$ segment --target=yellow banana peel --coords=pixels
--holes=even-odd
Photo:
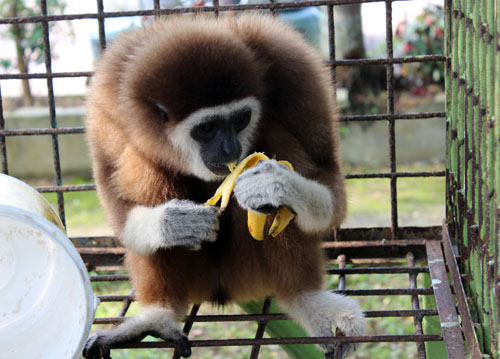
[[[216,205],[219,200],[221,201],[220,211],[224,211],[227,206],[237,178],[244,170],[254,167],[260,160],[270,160],[265,154],[256,152],[248,156],[239,163],[231,163],[227,165],[231,172],[224,180],[217,189],[213,197],[206,201],[205,205]],[[260,241],[264,239],[264,229],[268,215],[252,211],[248,211],[248,216],[247,223],[249,232],[253,238]],[[282,232],[295,216],[287,207],[281,206],[278,210],[270,228],[268,234],[275,237]],[[291,170],[293,170],[292,165],[287,161],[278,161],[285,165]]]

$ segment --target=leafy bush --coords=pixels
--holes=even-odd
[[[444,42],[444,11],[442,6],[434,5],[428,5],[416,18],[414,22],[403,21],[397,27],[395,32],[397,49],[395,48],[396,55],[410,56],[430,54],[443,54]],[[418,87],[424,87],[430,84],[444,85],[444,64],[441,62],[425,62],[418,65],[402,64],[400,68],[401,70],[401,75]]]

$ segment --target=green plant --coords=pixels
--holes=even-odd
[[[404,21],[399,24],[396,29],[395,36],[400,41],[395,41],[396,46],[395,51],[405,56],[411,56],[427,54],[443,54],[444,42],[444,11],[442,6],[434,5],[428,5],[416,18],[413,22]],[[420,92],[428,85],[433,83],[443,85],[444,83],[444,66],[442,62],[425,62],[418,65],[401,64],[401,75],[414,84],[418,87],[413,91]]]
[[[14,41],[16,50],[15,63],[12,58],[4,57],[0,58],[0,65],[6,70],[14,67],[18,69],[20,73],[28,73],[30,65],[44,62],[44,50],[43,27],[42,23],[37,22],[35,23],[13,23],[0,32],[0,36],[10,39]],[[0,17],[25,17],[41,15],[41,0],[0,0]],[[65,0],[47,0],[47,11],[51,14],[62,14],[66,6]],[[33,98],[28,79],[22,79],[23,95],[23,105],[33,105]]]

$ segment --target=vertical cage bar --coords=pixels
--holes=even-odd
[[[445,103],[446,123],[446,152],[445,156],[446,176],[445,180],[446,192],[446,206],[445,206],[447,222],[451,228],[455,229],[455,219],[453,215],[453,197],[450,182],[450,167],[449,162],[450,150],[450,121],[451,101],[452,101],[450,93],[451,63],[450,59],[451,53],[451,42],[450,38],[451,34],[451,0],[445,0],[444,19],[445,40],[444,43],[445,49],[444,53],[446,58],[445,63],[445,93],[446,99]]]
[[[393,56],[393,42],[392,19],[392,0],[385,0],[386,8],[386,57],[388,61],[386,68],[387,96],[387,114],[394,114],[394,66],[392,62]],[[391,204],[391,217],[392,239],[398,238],[398,221],[397,198],[397,177],[393,176],[390,180]],[[389,138],[390,173],[396,173],[396,149],[395,126],[395,120],[388,120]]]
[[[160,11],[160,0],[154,0],[153,3],[154,8],[155,12],[155,21],[159,20],[160,18],[159,9]]]
[[[7,148],[6,147],[6,139],[4,135],[0,135],[0,157],[2,165],[2,173],[7,174],[8,174]],[[2,91],[1,86],[1,81],[0,84],[0,130],[6,129],[5,128],[5,121],[3,107]]]
[[[482,259],[483,281],[482,285],[483,289],[484,317],[485,345],[491,351],[494,336],[492,331],[493,325],[491,319],[492,308],[490,298],[490,290],[492,278],[490,268],[489,244],[490,228],[490,214],[489,197],[490,191],[489,182],[490,170],[488,164],[489,157],[488,150],[488,135],[489,113],[488,109],[489,105],[488,100],[488,79],[489,71],[486,67],[488,64],[488,28],[487,23],[488,15],[487,13],[488,9],[487,0],[481,0],[480,5],[480,20],[481,24],[480,33],[480,54],[481,60],[480,67],[481,79],[480,98],[481,130],[482,144],[481,149],[482,181],[483,194],[481,228],[481,237],[483,242]]]
[[[336,61],[335,38],[335,27],[334,6],[329,4],[327,8],[328,18],[328,29],[329,51],[329,58],[331,65],[332,63],[331,70],[331,74],[333,85],[334,97],[336,100],[336,66],[335,59]]]
[[[187,336],[190,332],[194,323],[194,318],[198,313],[201,304],[197,304],[192,306],[191,310],[189,315],[190,319],[186,320],[185,325],[184,323],[183,331],[186,335]],[[172,358],[175,359],[180,359],[180,354],[177,349],[175,349]]]
[[[464,0],[457,0],[458,10],[457,23],[458,33],[457,31],[458,38],[454,40],[457,44],[457,57],[458,59],[455,89],[454,93],[456,97],[455,113],[456,123],[456,135],[457,139],[456,154],[457,157],[456,162],[456,186],[462,191],[464,190],[464,175],[463,177],[465,166],[465,128],[464,113],[466,85],[464,73],[465,72],[464,67],[465,35],[465,22],[463,14],[463,8],[465,7]],[[463,213],[465,206],[461,206],[460,211]],[[462,199],[459,203],[463,203]],[[460,193],[463,197],[463,192]]]
[[[255,337],[255,339],[262,339],[265,331],[266,326],[268,321],[266,320],[259,320],[257,329]],[[250,359],[257,359],[259,355],[261,345],[257,344],[256,344],[252,346],[251,354],[250,355]],[[261,313],[265,315],[269,313],[271,305],[271,298],[267,297],[264,302],[263,304],[262,311]]]
[[[474,222],[472,226],[473,248],[471,253],[472,261],[472,274],[471,281],[475,298],[476,312],[479,318],[479,323],[484,323],[484,313],[482,309],[484,304],[483,293],[483,278],[482,265],[480,227],[482,212],[482,187],[481,138],[481,124],[482,118],[480,108],[480,85],[481,81],[480,58],[480,1],[476,0],[473,4],[472,22],[473,26],[473,53],[474,75],[473,84],[474,128],[474,140],[475,144],[474,153],[474,170],[473,185],[475,189],[475,197]],[[484,352],[485,344],[484,327],[480,325],[477,329],[481,345]]]
[[[119,312],[118,317],[125,317],[128,311],[133,300],[131,299],[134,295],[134,290],[131,290],[128,297],[125,299],[123,301],[122,307]]]
[[[344,291],[346,286],[345,274],[343,273],[339,275],[338,291]],[[339,267],[341,270],[346,268],[346,264],[347,260],[346,256],[344,254],[340,254],[337,259]],[[342,359],[343,355],[342,350],[342,348],[340,344],[336,344],[335,347],[334,355],[334,359]],[[338,330],[337,329],[336,336],[341,335],[340,331]],[[325,359],[329,359],[329,357],[325,355]]]
[[[472,33],[471,28],[473,24],[469,15],[472,10],[472,0],[466,0],[465,5],[461,7],[464,12],[465,40],[465,78],[466,84],[464,109],[467,135],[464,139],[465,152],[464,187],[465,191],[463,204],[459,205],[462,207],[459,219],[462,224],[462,230],[459,235],[463,238],[462,253],[470,253],[470,233],[469,228],[473,221],[472,216],[467,212],[473,208],[475,192],[474,186],[472,186],[474,173],[474,162],[473,158],[474,148],[474,109],[473,105],[474,97],[472,86],[474,75],[474,70],[472,62],[473,48]]]
[[[62,179],[58,135],[52,135],[52,144],[54,164],[56,185],[61,187],[63,183]],[[52,73],[51,54],[49,35],[49,25],[48,21],[42,21],[44,48],[45,66],[47,75]],[[55,99],[53,87],[53,81],[51,77],[47,77],[47,87],[49,103],[50,117],[50,124],[51,128],[57,128],[56,112],[55,107]],[[57,196],[59,215],[64,227],[66,227],[65,211],[64,204],[64,197],[62,192],[57,192]],[[41,0],[41,11],[44,16],[48,15],[47,0]]]
[[[100,46],[101,52],[103,52],[106,48],[105,22],[104,11],[103,0],[97,0],[98,18],[98,27]]]
[[[414,318],[415,334],[419,335],[423,335],[422,322],[422,317],[415,315]],[[418,359],[426,359],[425,346],[423,342],[416,342]],[[409,274],[410,285],[410,289],[417,289],[417,273],[413,272]],[[420,310],[420,307],[418,295],[412,295],[411,298],[412,310]],[[415,267],[415,260],[413,252],[407,252],[407,262],[409,267]]]
[[[495,70],[494,109],[495,119],[494,128],[495,148],[493,149],[495,154],[495,190],[494,201],[495,211],[494,218],[495,226],[494,224],[495,250],[494,259],[495,263],[494,280],[495,285],[494,292],[496,300],[496,304],[495,306],[497,310],[496,317],[496,325],[500,327],[500,248],[499,240],[500,236],[500,152],[500,146],[499,142],[500,136],[500,7],[496,1],[496,8],[494,22],[496,25],[494,41],[495,61]],[[496,350],[500,355],[500,338],[498,333],[497,335],[497,345]],[[497,327],[496,333],[499,332]]]
[[[220,17],[219,16],[219,0],[213,0],[214,12],[216,18]]]
[[[277,16],[277,12],[275,8],[271,8],[270,11],[273,17],[276,17]],[[268,1],[272,4],[276,2],[275,0],[270,0]]]

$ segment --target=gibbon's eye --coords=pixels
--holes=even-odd
[[[166,107],[159,103],[157,103],[155,104],[159,112],[161,120],[164,122],[167,122],[169,119],[168,112],[166,108]]]
[[[216,123],[212,121],[208,121],[201,124],[193,128],[191,132],[192,137],[197,140],[200,141],[208,141],[214,137],[217,131],[217,125]]]
[[[199,129],[203,132],[207,134],[211,133],[215,130],[215,126],[212,122],[208,122],[199,126]]]
[[[235,115],[232,118],[232,122],[235,129],[238,132],[242,130],[249,124],[251,117],[251,110],[247,108],[246,107],[243,111],[239,112]]]

